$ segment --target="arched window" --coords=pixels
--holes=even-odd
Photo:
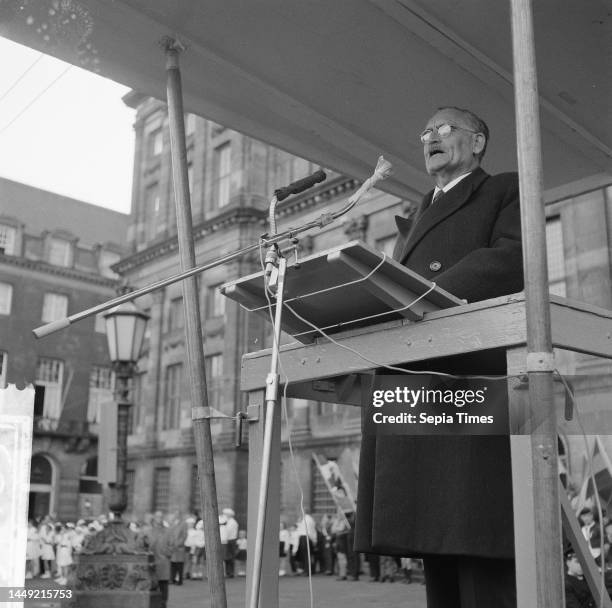
[[[51,462],[44,456],[39,454],[32,457],[31,464],[30,484],[52,485],[53,472]]]

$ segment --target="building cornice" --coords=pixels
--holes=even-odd
[[[308,190],[308,192],[300,196],[296,196],[288,199],[278,204],[277,209],[277,217],[282,217],[294,215],[333,199],[340,197],[356,189],[360,182],[353,178],[340,175],[326,181],[316,188]]]
[[[277,217],[285,217],[294,215],[353,191],[359,184],[358,180],[342,176],[338,176],[305,194],[292,197],[281,203],[277,206]],[[193,239],[197,241],[213,233],[237,224],[248,223],[265,225],[267,221],[267,211],[252,207],[230,207],[224,212],[198,223],[193,229]],[[114,272],[123,275],[156,259],[178,251],[178,239],[176,234],[162,241],[155,243],[143,250],[122,259],[111,267]]]
[[[119,282],[115,279],[96,274],[90,273],[73,268],[52,265],[46,262],[38,260],[33,260],[23,257],[0,254],[0,263],[39,272],[53,276],[59,276],[65,278],[79,281],[90,284],[106,287],[110,289],[114,289],[118,286]]]
[[[249,223],[265,225],[266,215],[264,211],[251,207],[229,208],[222,213],[199,223],[191,231],[195,242],[211,234],[234,225]],[[122,275],[158,258],[178,251],[178,238],[175,233],[173,236],[152,245],[143,250],[124,258],[110,268],[115,272]]]

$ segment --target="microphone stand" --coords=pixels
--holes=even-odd
[[[275,419],[275,411],[280,400],[279,389],[279,383],[280,377],[278,372],[283,298],[287,261],[280,253],[271,248],[266,257],[266,290],[275,290],[275,307],[272,351],[270,365],[270,370],[266,377],[264,430],[262,455],[257,508],[257,522],[251,578],[251,586],[249,598],[249,608],[255,608],[259,607],[263,549],[265,532],[271,457]]]

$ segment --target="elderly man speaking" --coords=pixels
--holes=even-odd
[[[362,442],[355,547],[360,552],[424,558],[428,608],[512,608],[516,605],[510,449],[508,436],[418,436],[365,434]],[[470,111],[454,107],[439,108],[421,133],[426,169],[436,187],[424,196],[413,222],[396,216],[398,232],[393,258],[455,295],[472,302],[521,291],[523,284],[518,179],[514,172],[490,176],[480,167],[489,139],[489,130],[484,121]],[[467,355],[427,361],[410,368],[445,372],[458,375],[505,374],[505,352],[490,350]]]

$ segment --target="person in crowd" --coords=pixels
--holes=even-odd
[[[227,560],[229,559],[230,553],[228,547],[227,519],[227,518],[222,512],[219,516],[220,537],[222,558],[224,562],[224,569],[225,575],[227,578]]]
[[[237,539],[236,544],[236,552],[237,576],[246,576],[247,545],[247,536],[245,530],[239,530]]]
[[[608,521],[604,527],[604,543],[605,559],[604,561],[606,570],[612,571],[612,521]]]
[[[60,575],[54,580],[60,585],[67,585],[68,578],[73,561],[73,550],[74,536],[72,532],[72,528],[68,527],[69,525],[73,527],[75,524],[69,524],[65,526],[61,524],[57,524],[55,528],[56,548],[56,564]]]
[[[402,557],[400,560],[400,565],[403,576],[402,582],[408,584],[412,584],[413,570],[413,562],[412,558],[408,557]]]
[[[599,559],[601,555],[601,536],[599,522],[596,512],[590,508],[586,507],[579,512],[579,519],[581,523],[581,531],[588,544],[591,554],[595,559]]]
[[[74,545],[74,551],[77,555],[81,552],[83,545],[88,534],[88,528],[86,523],[84,519],[79,519],[76,524],[74,531],[74,537],[73,541]]]
[[[204,528],[203,530],[204,523],[202,519],[199,519],[196,523],[195,528],[196,532],[195,539],[195,556],[194,567],[192,571],[192,577],[195,579],[203,579],[204,575],[205,562],[206,556],[205,543]]]
[[[289,536],[289,561],[292,575],[297,575],[303,573],[303,569],[300,569],[299,564],[297,559],[297,555],[299,547],[299,537],[296,525],[291,525],[288,530]]]
[[[38,528],[32,518],[28,522],[26,553],[26,571],[25,578],[30,579],[38,576],[39,572],[39,560],[41,553],[41,542]]]
[[[325,513],[317,524],[317,536],[316,571],[329,575],[333,574],[333,563],[332,540],[330,532],[331,518]]]
[[[347,580],[347,572],[348,536],[349,524],[343,513],[339,510],[337,514],[333,518],[330,530],[333,538],[333,542],[335,550],[338,570],[338,575],[336,580]]]
[[[279,540],[279,576],[285,576],[288,569],[288,558],[291,552],[290,534],[284,521],[280,521]]]
[[[225,529],[227,539],[226,550],[224,559],[225,563],[225,573],[227,578],[233,578],[235,573],[235,559],[237,548],[237,541],[239,529],[239,525],[235,518],[235,512],[230,508],[223,508],[223,514],[226,518]]]
[[[386,555],[423,557],[428,608],[515,608],[516,601],[510,448],[509,436],[408,436],[370,433],[363,436],[361,445],[355,550]],[[431,176],[434,188],[425,195],[414,218],[396,217],[398,235],[392,258],[457,297],[472,302],[519,292],[524,288],[518,177],[514,172],[490,176],[480,166],[489,141],[489,129],[483,120],[470,110],[454,107],[441,107],[433,114],[421,134],[426,172]],[[492,350],[411,365],[411,369],[449,373],[455,375],[505,375],[506,361],[504,350]],[[398,462],[402,467],[401,477],[397,475]]]
[[[153,516],[150,525],[146,526],[143,531],[146,544],[153,554],[155,563],[155,573],[158,580],[161,596],[161,608],[166,608],[169,595],[170,565],[170,560],[173,550],[171,539],[168,528],[163,516],[163,512],[158,510]]]
[[[50,516],[45,516],[39,530],[41,549],[40,557],[43,565],[43,570],[41,578],[51,578],[53,574],[55,566],[55,528],[51,520]]]
[[[197,533],[195,526],[196,521],[194,516],[189,516],[185,521],[187,528],[187,535],[185,541],[184,579],[188,580],[192,578],[192,572],[195,565],[194,560],[196,549],[195,545]]]
[[[298,565],[297,573],[299,574],[312,572],[312,561],[316,547],[317,539],[317,534],[315,521],[309,513],[304,513],[297,523],[296,530],[298,538],[298,548],[296,556],[296,560]]]
[[[169,530],[170,540],[172,547],[172,552],[170,558],[170,581],[172,584],[183,585],[184,569],[184,564],[186,556],[185,546],[185,542],[188,532],[188,526],[187,521],[182,519],[176,512],[171,518],[169,525]]]
[[[345,516],[349,523],[349,527],[347,531],[347,572],[348,580],[357,581],[361,573],[361,554],[354,549],[355,527],[355,512],[344,512]]]
[[[595,608],[596,604],[585,580],[583,575],[583,571],[575,553],[571,548],[565,552],[565,562],[566,566],[565,581],[565,586],[566,608]]]

